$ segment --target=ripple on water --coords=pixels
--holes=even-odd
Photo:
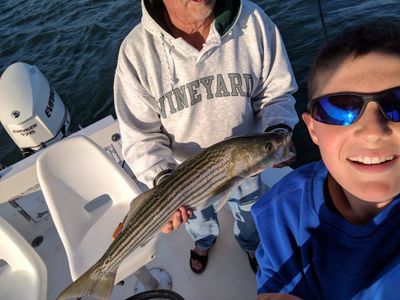
[[[120,44],[132,27],[139,22],[141,14],[140,1],[121,0],[117,1],[111,0],[98,1],[88,0],[81,1],[35,0],[28,1],[12,0],[2,0],[0,18],[0,73],[13,62],[22,61],[37,65],[57,91],[70,111],[72,116],[71,131],[78,130],[78,124],[86,126],[110,114],[114,114],[112,87],[117,55]],[[296,95],[297,101],[296,108],[300,114],[305,109],[306,95],[306,83],[309,65],[318,50],[325,42],[318,12],[318,1],[303,1],[299,0],[285,1],[260,0],[256,2],[263,8],[280,29],[300,88]],[[321,1],[329,36],[342,30],[344,26],[373,17],[388,16],[400,19],[400,7],[397,0],[350,0],[346,1]],[[304,126],[300,124],[294,132],[295,142],[298,146],[298,165],[318,158],[316,148],[312,146]],[[21,156],[16,146],[0,124],[0,163],[9,165],[19,160]]]

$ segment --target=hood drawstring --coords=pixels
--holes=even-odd
[[[171,91],[174,87],[176,83],[177,84],[178,83],[178,79],[176,75],[175,64],[172,55],[171,50],[172,52],[172,46],[167,47],[165,38],[163,33],[161,33],[161,41],[164,51],[168,67],[168,69],[170,77],[170,81]]]

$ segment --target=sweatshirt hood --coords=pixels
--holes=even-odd
[[[181,53],[185,53],[185,57],[193,56],[193,48],[189,47],[189,48],[183,43],[178,42],[166,29],[167,25],[166,24],[164,14],[166,9],[162,0],[142,0],[142,24],[145,30],[154,36],[159,38],[161,43],[168,67],[170,78],[170,86],[172,90],[178,82],[174,58],[172,52],[177,51]],[[213,36],[213,43],[211,43],[209,47],[220,45],[222,37],[232,28],[239,16],[241,7],[241,0],[234,0],[230,1],[226,0],[217,0],[214,9],[216,17],[209,34]],[[199,61],[207,49],[203,49],[199,55],[196,55]]]

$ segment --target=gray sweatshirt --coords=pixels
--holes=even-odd
[[[298,117],[294,108],[295,101],[291,94],[298,90],[283,42],[277,28],[259,6],[247,0],[228,1],[218,0],[215,9],[216,18],[203,48],[199,51],[182,39],[172,37],[165,29],[165,24],[162,17],[163,4],[162,0],[142,0],[142,20],[129,34],[121,45],[115,77],[114,88],[115,107],[121,130],[123,156],[138,179],[150,188],[154,186],[154,179],[165,170],[173,170],[178,164],[206,147],[233,136],[254,134],[278,127],[293,128],[298,121]]]

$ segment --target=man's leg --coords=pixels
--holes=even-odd
[[[191,257],[190,261],[191,269],[196,273],[202,273],[205,269],[207,263],[208,253],[209,249],[214,245],[216,239],[219,234],[219,225],[217,217],[213,205],[207,208],[200,211],[194,211],[191,217],[185,225],[186,230],[195,242],[195,248],[191,252]]]
[[[262,182],[260,174],[259,176],[250,177],[239,186],[232,191],[228,203],[235,219],[233,231],[236,239],[243,250],[244,249],[248,254],[250,263],[253,270],[256,270],[255,252],[259,243],[259,237],[252,217],[250,211],[251,206],[257,201],[260,196],[268,190],[268,186]]]

